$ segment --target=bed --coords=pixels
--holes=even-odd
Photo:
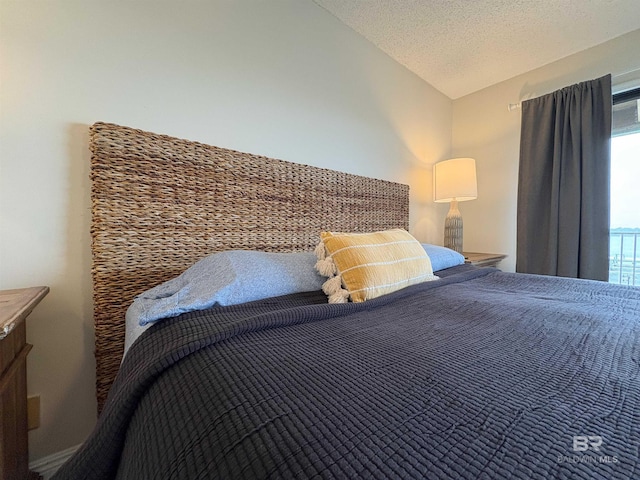
[[[329,303],[321,290],[291,293],[184,313],[158,322],[135,341],[123,359],[125,311],[137,295],[172,278],[210,253],[237,250],[269,252],[310,252],[317,246],[319,231],[364,232],[408,228],[408,186],[236,152],[101,122],[91,127],[94,281],[98,405],[101,413],[94,433],[54,478],[65,479],[96,478],[404,478],[631,479],[640,476],[640,290],[589,281],[516,274],[463,265],[437,270],[438,280],[415,284],[363,302]]]

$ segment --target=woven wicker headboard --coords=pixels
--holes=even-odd
[[[312,250],[319,240],[319,231],[369,231],[400,227],[408,229],[408,186],[249,154],[105,123],[95,123],[90,130],[92,196],[92,224],[93,280],[98,412],[100,411],[119,367],[123,351],[125,313],[134,296],[177,275],[200,258],[212,253],[229,249],[242,249],[278,252]]]

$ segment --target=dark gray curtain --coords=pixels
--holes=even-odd
[[[516,270],[520,272],[602,280],[608,280],[611,109],[612,111],[611,75],[578,84],[522,103],[522,116],[517,217],[517,253]]]

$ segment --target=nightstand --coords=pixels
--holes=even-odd
[[[26,358],[32,346],[26,343],[26,318],[34,308],[49,292],[49,287],[35,287],[0,291],[0,413],[0,480],[30,478],[28,462]]]
[[[504,259],[508,255],[500,254],[485,253],[469,252],[463,252],[465,259],[465,263],[480,267],[496,267],[499,262]]]

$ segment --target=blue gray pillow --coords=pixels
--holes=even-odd
[[[460,265],[464,263],[464,256],[457,252],[448,248],[440,246],[428,244],[422,244],[423,247],[430,259],[434,272],[455,266]]]
[[[286,253],[272,253],[253,251],[234,250],[213,254],[197,262],[179,276],[149,290],[135,298],[127,313],[127,324],[137,324],[142,326],[161,319],[171,317],[190,311],[206,309],[217,305],[226,306],[294,293],[321,290],[324,278],[319,275],[314,268],[317,258],[313,252]]]
[[[127,311],[127,325],[138,325],[143,326],[161,319],[175,316],[190,311],[206,309],[217,305],[224,306],[239,304],[271,297],[301,292],[321,290],[324,277],[320,276],[315,269],[316,257],[313,252],[283,253],[271,253],[256,251],[233,250],[210,255],[199,261],[177,277],[147,291],[137,297]],[[428,244],[422,244],[431,261],[434,272],[465,263],[461,254],[444,247]]]

